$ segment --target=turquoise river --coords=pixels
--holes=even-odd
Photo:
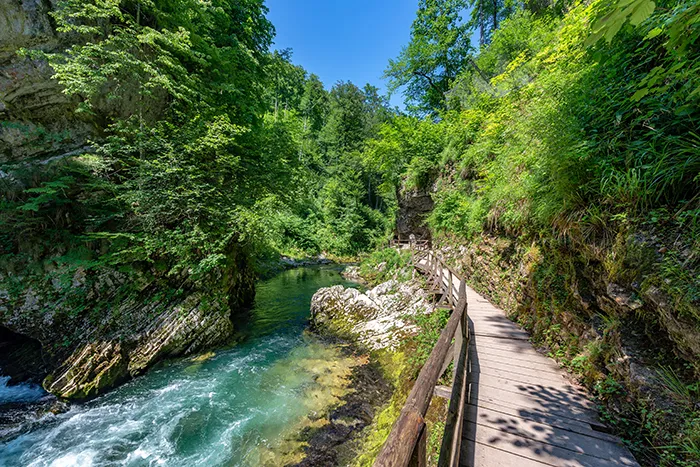
[[[314,423],[310,414],[321,412],[341,397],[350,369],[356,364],[331,344],[324,343],[307,331],[311,296],[320,288],[338,284],[348,285],[334,267],[310,267],[286,271],[258,286],[255,306],[242,331],[242,340],[237,345],[190,358],[167,362],[102,397],[84,404],[75,404],[65,413],[44,415],[24,428],[21,433],[0,441],[0,466],[64,467],[85,466],[242,466],[281,465],[299,460],[302,453],[297,433]],[[5,379],[0,379],[0,404],[13,400],[26,401],[46,396],[40,388],[24,385],[7,387]]]

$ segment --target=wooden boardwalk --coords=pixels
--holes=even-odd
[[[567,375],[555,361],[537,352],[529,341],[529,335],[506,317],[503,312],[470,288],[466,286],[470,332],[468,382],[468,396],[462,433],[463,439],[459,465],[473,467],[529,467],[540,466],[575,467],[639,466],[634,458],[618,438],[606,433],[590,396],[583,388],[569,381]],[[454,279],[458,287],[460,279]]]
[[[426,293],[434,297],[436,305],[451,310],[451,315],[428,359],[424,365],[388,438],[373,467],[426,467],[426,412],[433,395],[450,399],[438,467],[533,467],[540,466],[563,467],[593,467],[638,466],[633,456],[618,438],[607,433],[589,393],[569,378],[556,362],[536,351],[529,341],[529,335],[506,317],[503,312],[466,285],[465,281],[452,271],[439,254],[430,250],[429,242],[412,240],[407,246],[399,241],[398,247],[411,249],[412,263],[426,278]],[[451,360],[454,370],[452,387],[435,386]]]

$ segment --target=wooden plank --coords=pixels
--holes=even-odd
[[[576,409],[580,412],[588,412],[592,414],[597,414],[597,410],[594,403],[578,394],[570,394],[567,389],[550,385],[525,384],[503,378],[494,377],[489,375],[480,375],[475,382],[470,376],[470,383],[476,384],[480,387],[485,388],[491,388],[487,391],[490,396],[493,392],[493,389],[499,389],[499,398],[508,397],[513,398],[522,404],[530,404],[523,407],[547,408],[553,405],[560,405],[566,408]],[[487,392],[483,390],[482,395]]]
[[[440,374],[441,376],[445,374],[446,371],[453,359],[452,357],[454,354],[455,343],[453,342],[450,347],[450,348],[447,353],[441,369]]]
[[[502,350],[519,357],[530,356],[550,358],[540,353],[535,350],[529,341],[524,342],[520,340],[511,340],[499,338],[493,338],[473,336],[472,342],[472,346],[478,349],[487,349]]]
[[[622,457],[606,459],[585,454],[521,436],[502,431],[491,427],[468,422],[465,426],[465,438],[469,441],[490,446],[543,464],[558,467],[597,467],[630,466],[638,467],[636,461],[628,455]],[[495,465],[487,459],[481,465]]]
[[[539,376],[523,372],[499,369],[492,367],[475,365],[472,377],[476,381],[481,377],[488,378],[506,386],[517,386],[521,387],[520,391],[525,391],[529,386],[539,387],[541,386],[564,392],[576,393],[583,398],[589,398],[588,394],[580,391],[577,387],[571,384],[561,375],[547,374],[543,373]]]
[[[567,380],[564,375],[545,375],[544,373],[540,376],[495,368],[483,366],[475,366],[470,378],[477,382],[481,377],[486,385],[490,380],[495,384],[502,385],[504,388],[512,386],[517,386],[519,392],[531,391],[531,387],[538,388],[543,387],[553,391],[559,391],[573,398],[588,400],[591,398],[589,393],[585,390]]]
[[[452,388],[449,386],[437,385],[439,386],[436,386],[433,392],[434,396],[449,400],[451,397],[452,392]]]
[[[504,324],[506,323],[493,323],[483,320],[479,320],[472,315],[470,317],[472,324],[472,329],[475,334],[492,334],[502,337],[510,337],[514,335],[518,335],[524,337],[525,339],[529,339],[530,335],[525,331],[519,328],[512,323]]]
[[[498,316],[482,314],[474,313],[470,312],[470,316],[471,320],[475,323],[482,324],[487,324],[510,327],[522,331],[522,328],[517,324],[509,320],[503,316]]]
[[[510,347],[491,347],[480,345],[470,345],[470,352],[474,352],[480,357],[484,357],[490,360],[508,362],[528,362],[543,366],[548,366],[551,370],[564,371],[554,360],[542,354],[536,352],[525,354],[519,351],[516,346]]]
[[[499,332],[514,333],[519,333],[523,334],[528,338],[530,337],[528,333],[509,321],[505,322],[493,322],[486,319],[481,319],[470,314],[470,318],[472,322],[472,327],[475,333],[484,332],[492,332],[496,331],[497,335]]]
[[[475,353],[469,353],[475,361],[475,367],[477,370],[484,369],[490,369],[497,370],[503,373],[510,372],[517,374],[532,376],[536,378],[540,377],[548,380],[565,381],[564,377],[565,373],[560,370],[554,370],[549,367],[544,367],[535,363],[523,361],[514,361],[510,363],[501,362],[482,354]]]
[[[481,466],[508,467],[541,467],[549,465],[522,456],[481,443],[469,442],[463,443],[462,460],[461,465],[466,467]]]
[[[481,407],[469,406],[466,419],[478,425],[477,430],[483,426],[535,441],[595,457],[605,459],[617,458],[622,459],[626,458],[629,454],[626,448],[618,442],[589,436],[561,428],[517,417],[512,417]]]
[[[517,417],[579,433],[588,436],[614,442],[619,441],[616,437],[607,433],[601,432],[593,429],[590,424],[584,421],[563,417],[553,413],[547,413],[541,410],[533,409],[514,408],[495,403],[483,401],[477,401],[478,406],[503,414],[504,416]]]
[[[478,332],[474,332],[474,336],[478,338],[480,337],[505,339],[518,340],[526,342],[530,341],[528,335],[511,334],[513,335],[505,335],[505,333],[496,331],[497,332],[486,331],[488,332],[480,332],[476,331]]]
[[[493,403],[519,410],[528,411],[533,410],[588,423],[593,426],[603,426],[599,420],[597,412],[589,407],[571,404],[567,405],[561,404],[556,395],[552,396],[550,391],[543,393],[532,392],[528,393],[516,391],[508,391],[500,387],[488,386],[482,380],[477,383],[470,383],[470,392],[469,403],[476,405],[483,402]]]

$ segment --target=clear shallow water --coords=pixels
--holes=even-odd
[[[306,371],[334,359],[336,355],[333,350],[304,331],[308,320],[310,300],[316,289],[345,282],[335,269],[319,267],[290,270],[258,286],[256,304],[245,330],[248,338],[233,348],[218,351],[201,359],[187,359],[170,362],[87,404],[73,406],[67,413],[46,416],[39,428],[0,445],[0,466],[182,466],[263,465],[274,462],[275,452],[288,433],[316,407],[311,399],[317,398],[319,374],[328,370]],[[24,387],[29,392],[37,389]]]

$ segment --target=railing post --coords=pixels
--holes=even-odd
[[[416,270],[417,264],[415,260],[416,256],[415,251],[412,244],[410,247],[411,261],[412,280],[413,279],[415,279],[416,274]]]
[[[448,295],[449,303],[454,307],[455,305],[453,291],[453,274],[451,270],[452,269],[448,269],[449,274],[448,285]]]
[[[464,336],[463,329],[463,319],[460,318],[460,321],[454,337],[454,344],[453,367],[453,385],[454,385],[458,376],[457,372],[460,355],[462,348]]]
[[[420,436],[416,445],[413,452],[409,465],[409,467],[427,467],[427,428],[428,427],[424,426],[421,432]]]

